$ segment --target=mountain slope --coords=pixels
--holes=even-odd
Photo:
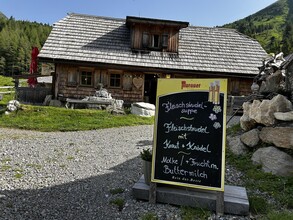
[[[293,0],[278,0],[278,1],[258,12],[245,18],[229,24],[223,26],[229,28],[233,28],[249,36],[258,40],[265,50],[269,53],[277,53],[282,51],[285,55],[288,54],[293,53]]]
[[[7,18],[1,11],[0,13],[0,20],[2,18],[7,19]]]

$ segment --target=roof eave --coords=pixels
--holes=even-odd
[[[170,68],[148,67],[138,66],[132,65],[116,64],[97,62],[91,62],[75,60],[56,59],[52,58],[39,57],[39,62],[43,62],[59,64],[72,64],[82,66],[97,66],[101,68],[114,69],[129,70],[145,72],[158,72],[168,74],[196,74],[207,73],[211,76],[220,77],[218,76],[225,77],[229,77],[234,76],[232,77],[247,78],[254,78],[257,74],[257,70],[255,74],[246,73],[228,72],[214,71],[198,70],[194,70],[176,69]]]

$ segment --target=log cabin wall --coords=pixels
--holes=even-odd
[[[166,52],[176,53],[178,52],[179,38],[179,29],[177,28],[171,27],[167,27],[163,25],[153,25],[141,24],[137,24],[132,26],[131,31],[131,48],[134,50],[158,50]],[[159,43],[158,47],[153,46],[154,36],[157,36],[158,38]]]
[[[57,89],[57,95],[61,100],[65,101],[66,98],[72,98],[81,99],[87,96],[94,96],[97,90],[99,90],[99,85],[102,84],[103,88],[107,89],[114,99],[119,99],[123,100],[127,103],[135,102],[139,101],[143,101],[144,83],[144,74],[140,72],[134,72],[118,70],[106,69],[102,69],[97,67],[93,67],[77,66],[66,64],[57,64],[56,67],[56,71],[59,83]],[[88,81],[90,77],[90,82],[84,82],[83,74],[88,74]],[[110,78],[115,77],[117,78]]]
[[[58,64],[56,67],[56,71],[58,78],[57,96],[62,98],[64,100],[67,98],[72,98],[81,99],[87,96],[93,96],[98,89],[101,83],[111,94],[114,99],[124,100],[125,103],[129,103],[141,101],[145,101],[144,92],[145,78],[146,74],[152,74],[147,72],[137,72],[112,69],[104,69],[96,67],[77,66],[66,64]],[[238,96],[251,94],[251,87],[253,79],[248,79],[232,77],[217,77],[209,75],[205,73],[189,74],[168,74],[156,73],[161,78],[228,78],[228,94]],[[81,83],[82,79],[81,76],[82,72],[90,73],[91,78],[91,82],[88,86]],[[111,80],[115,82],[115,80],[119,83],[116,85],[111,85]],[[119,78],[110,78],[113,76]]]

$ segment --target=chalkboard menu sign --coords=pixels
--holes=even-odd
[[[225,160],[226,101],[227,80],[219,79],[159,79],[158,83],[156,109],[156,119],[154,133],[153,164],[152,173],[152,181],[155,182],[190,187],[222,191],[224,190],[224,168]]]

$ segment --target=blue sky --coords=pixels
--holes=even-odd
[[[207,27],[220,26],[238,20],[254,13],[264,8],[278,0],[0,0],[0,11],[8,17],[12,16],[18,20],[36,21],[43,23],[47,23],[51,25],[64,17],[70,12],[85,14],[121,18],[128,16],[134,16],[182,21],[186,21],[195,26],[209,26]]]

